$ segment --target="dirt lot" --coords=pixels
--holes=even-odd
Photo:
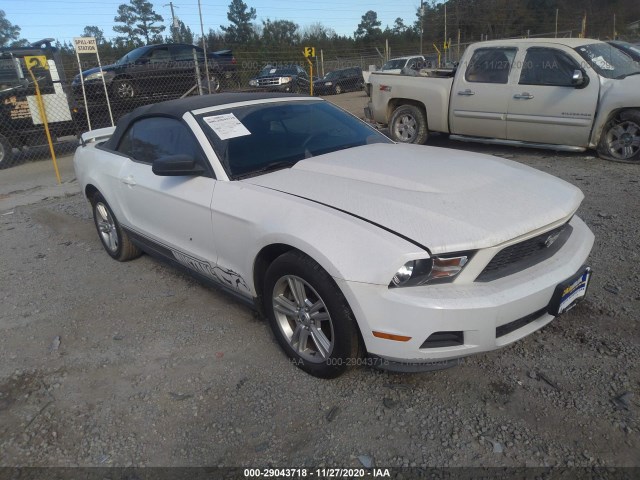
[[[100,246],[86,201],[73,189],[64,190],[62,199],[34,197],[32,205],[9,206],[12,198],[23,194],[12,189],[21,170],[0,172],[0,306],[0,465],[113,466],[359,466],[371,463],[381,466],[640,466],[640,328],[640,203],[639,166],[605,162],[589,154],[578,155],[462,144],[435,137],[433,145],[479,151],[512,159],[558,176],[580,187],[587,195],[579,213],[597,236],[590,261],[595,273],[587,300],[537,333],[505,349],[467,359],[460,367],[428,374],[391,374],[361,367],[332,382],[310,377],[290,364],[276,345],[265,322],[234,300],[147,256],[125,264],[112,261]],[[329,98],[359,114],[367,98],[358,93]],[[34,166],[21,165],[26,175]]]

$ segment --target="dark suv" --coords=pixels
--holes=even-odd
[[[284,92],[308,93],[310,89],[310,82],[309,77],[305,70],[298,65],[275,66],[267,65],[262,69],[258,75],[249,81],[249,86],[261,90]]]
[[[113,64],[102,67],[102,75],[98,67],[82,72],[87,93],[91,96],[104,96],[103,75],[111,98],[128,99],[143,95],[169,94],[180,95],[196,90],[198,82],[194,58],[194,50],[198,63],[201,82],[206,94],[208,89],[205,72],[204,53],[202,48],[193,45],[181,44],[162,44],[139,47],[129,52]],[[211,93],[220,91],[222,80],[232,78],[235,74],[237,65],[231,49],[207,53],[211,89]],[[74,78],[72,85],[76,95],[82,95],[80,74]]]
[[[339,94],[346,91],[356,91],[362,89],[364,82],[361,68],[357,67],[352,67],[328,72],[325,76],[318,80],[314,81],[314,92],[319,95],[326,94]]]

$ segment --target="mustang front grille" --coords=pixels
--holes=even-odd
[[[570,236],[572,228],[568,223],[529,239],[509,246],[498,252],[477,278],[476,281],[483,282],[491,281],[514,273],[534,265],[551,257],[561,248]]]

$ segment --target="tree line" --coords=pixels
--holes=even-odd
[[[311,45],[325,49],[362,51],[379,47],[387,41],[398,50],[421,50],[420,38],[425,51],[432,51],[431,45],[441,46],[448,39],[465,43],[486,39],[524,36],[535,34],[571,31],[573,37],[581,33],[583,19],[586,18],[586,36],[594,38],[609,39],[634,35],[626,28],[630,23],[640,19],[640,3],[625,0],[470,0],[426,1],[407,18],[397,17],[392,25],[383,27],[374,9],[364,12],[352,35],[339,35],[330,27],[318,22],[303,27],[292,21],[284,19],[267,19],[257,22],[257,11],[242,0],[231,0],[227,14],[228,24],[216,30],[210,29],[204,36],[209,49],[233,48],[236,52],[297,51],[301,45]],[[201,38],[178,18],[166,29],[164,18],[155,11],[152,3],[147,0],[130,0],[119,6],[114,17],[116,37],[107,38],[103,30],[95,25],[87,25],[79,35],[95,37],[105,57],[118,56],[138,46],[155,43],[200,43]],[[12,45],[27,45],[27,40],[20,38],[20,27],[12,24],[0,9],[0,47]],[[66,42],[58,45],[63,51],[73,51],[72,45]]]

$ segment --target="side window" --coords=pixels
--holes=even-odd
[[[580,69],[579,65],[571,58],[563,52],[552,48],[533,47],[528,49],[522,68],[519,84],[524,85],[533,85],[562,86],[573,87],[572,78],[574,71]]]
[[[182,123],[174,119],[159,117],[140,119],[132,125],[121,140],[117,150],[137,161],[151,164],[155,159],[170,155],[185,154],[192,156],[196,161],[201,161],[201,153],[196,140],[190,130]]]
[[[194,47],[183,45],[177,46],[171,46],[171,56],[174,61],[193,61],[194,58],[193,53]],[[197,57],[199,52],[196,49]],[[201,57],[203,55],[198,55]]]
[[[517,49],[513,48],[482,48],[475,51],[470,61],[465,74],[465,78],[468,82],[481,83],[489,83],[504,84],[508,83],[508,76],[516,54]]]
[[[171,60],[168,47],[159,47],[152,50],[149,56],[150,60],[150,63],[154,64],[159,63],[165,63]]]

